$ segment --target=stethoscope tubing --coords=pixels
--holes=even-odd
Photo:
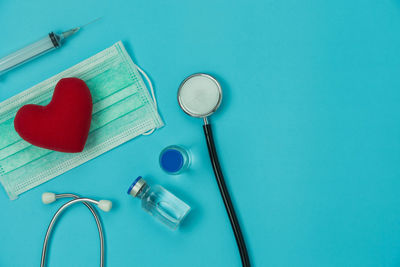
[[[216,179],[223,201],[231,224],[241,257],[242,266],[246,267],[250,267],[250,263],[248,254],[244,239],[242,233],[234,208],[227,188],[225,182],[220,164],[218,158],[215,145],[211,126],[205,117],[203,127],[205,135],[209,153],[211,162],[215,175]]]
[[[99,234],[100,244],[100,267],[104,266],[104,236],[102,227],[101,222],[99,218],[97,213],[90,203],[98,204],[98,201],[87,198],[80,198],[79,196],[72,194],[57,194],[55,198],[66,198],[70,197],[74,199],[69,201],[60,207],[54,215],[48,227],[45,237],[42,250],[41,261],[41,267],[44,267],[46,263],[46,258],[48,243],[52,231],[57,219],[62,212],[68,207],[77,203],[81,203],[85,205],[91,212],[96,222]]]

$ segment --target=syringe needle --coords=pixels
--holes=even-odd
[[[95,19],[79,27],[80,28],[86,27],[88,25],[98,21],[99,20],[103,18],[101,17],[99,17]]]
[[[64,39],[74,34],[80,30],[80,29],[101,19],[103,17],[99,17],[83,25],[69,30],[62,33],[62,35]]]

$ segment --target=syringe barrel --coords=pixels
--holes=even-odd
[[[60,40],[60,36],[54,33],[50,33],[45,37],[23,48],[16,51],[15,52],[0,59],[0,75],[1,75],[10,70],[37,57],[54,49],[61,45]]]

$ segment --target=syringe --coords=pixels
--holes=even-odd
[[[0,76],[5,73],[12,69],[37,57],[46,53],[62,46],[64,42],[64,40],[79,31],[83,27],[93,22],[99,20],[97,19],[83,26],[74,28],[64,32],[58,34],[53,32],[49,33],[48,35],[41,39],[11,54],[0,59]]]

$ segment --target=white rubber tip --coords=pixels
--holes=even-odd
[[[48,192],[46,192],[42,194],[42,201],[44,204],[48,204],[53,203],[56,199],[56,194],[54,193]]]
[[[108,200],[100,200],[98,205],[98,209],[99,208],[104,211],[107,212],[109,212],[111,210],[112,206],[112,202]]]

